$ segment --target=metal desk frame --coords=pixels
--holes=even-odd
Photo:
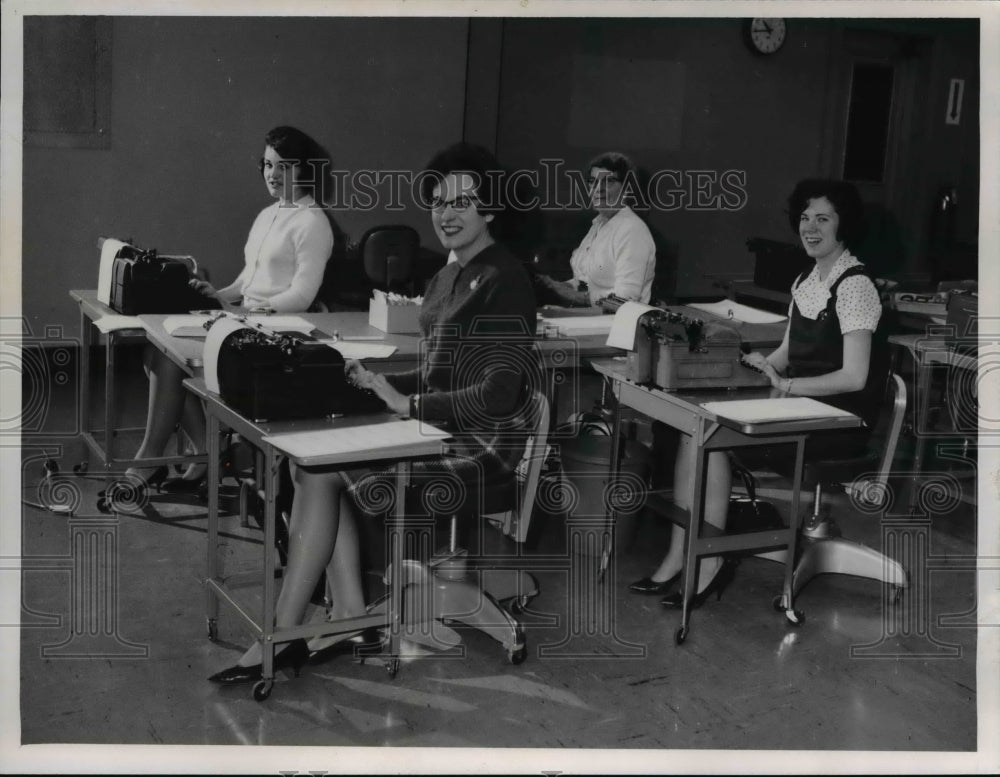
[[[208,506],[206,600],[206,623],[209,640],[216,641],[220,600],[232,607],[250,629],[262,648],[262,679],[253,687],[253,698],[261,702],[269,696],[273,686],[275,646],[279,643],[325,635],[352,632],[368,628],[388,628],[390,637],[388,651],[380,655],[390,676],[395,676],[399,665],[401,633],[403,574],[392,574],[386,610],[381,612],[375,605],[363,616],[278,629],[275,624],[276,592],[274,573],[277,552],[275,546],[276,490],[279,467],[286,456],[264,439],[268,435],[295,430],[308,431],[328,425],[327,420],[273,423],[252,422],[231,409],[216,395],[208,391],[202,379],[186,379],[185,386],[205,402],[208,438]],[[219,433],[221,426],[229,427],[263,452],[264,530],[262,571],[237,574],[222,578],[219,560]],[[390,537],[388,562],[393,570],[402,570],[402,532],[405,520],[405,488],[409,481],[411,462],[442,454],[442,441],[428,439],[425,452],[400,454],[387,449],[378,456],[360,457],[342,464],[344,469],[354,465],[395,464],[395,513],[389,524]],[[261,580],[263,592],[259,621],[234,597],[231,588]],[[389,420],[390,415],[351,418],[360,421]]]
[[[707,402],[729,399],[752,399],[773,396],[772,389],[707,390],[674,393],[639,385],[627,380],[623,362],[602,360],[593,362],[595,370],[610,380],[617,400],[615,412],[610,468],[612,482],[618,476],[622,454],[621,415],[622,407],[628,407],[691,436],[696,447],[691,511],[680,509],[658,491],[650,495],[648,505],[685,529],[684,573],[681,587],[686,593],[695,591],[698,557],[736,551],[788,549],[783,588],[774,608],[784,612],[790,622],[797,625],[804,620],[803,613],[794,609],[793,575],[800,520],[800,492],[806,438],[813,432],[859,427],[862,423],[856,416],[747,424],[716,416],[701,406]],[[736,534],[724,534],[704,523],[705,483],[708,453],[744,447],[772,446],[780,444],[796,444],[796,453],[789,527]],[[615,512],[613,502],[607,512],[599,574],[603,577],[611,558]],[[687,593],[682,604],[681,623],[675,635],[675,643],[682,644],[688,635],[692,593]]]

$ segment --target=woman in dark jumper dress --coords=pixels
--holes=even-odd
[[[872,426],[877,415],[884,371],[872,363],[873,337],[883,312],[877,287],[850,250],[860,242],[864,232],[862,203],[855,186],[841,181],[805,180],[798,183],[788,199],[789,223],[816,266],[793,284],[788,325],[781,345],[767,357],[755,352],[744,357],[745,363],[762,371],[776,388],[793,395],[821,397],[823,401],[853,412]],[[724,451],[709,454],[706,481],[705,521],[724,530],[731,486],[731,463]],[[669,551],[654,573],[629,585],[631,592],[643,594],[665,594],[678,580],[682,571],[684,530],[674,525]],[[692,606],[700,606],[713,591],[719,595],[733,577],[735,564],[714,556],[701,559],[697,577],[699,584]],[[823,436],[824,453],[852,455],[864,437],[847,433]],[[688,436],[682,436],[674,483],[691,483],[694,449]],[[681,606],[682,594],[676,590],[660,600],[664,606]],[[678,503],[685,507],[686,493],[677,492]]]
[[[443,151],[430,162],[423,181],[423,198],[430,204],[434,228],[445,250],[454,252],[458,260],[445,266],[431,279],[425,292],[420,321],[424,340],[419,368],[403,374],[374,374],[355,361],[346,367],[355,384],[375,390],[392,412],[428,421],[452,431],[454,439],[447,456],[412,465],[413,478],[425,504],[435,483],[462,489],[471,499],[483,485],[511,475],[524,451],[534,388],[540,385],[540,367],[532,345],[535,311],[533,287],[521,263],[496,241],[508,214],[494,186],[500,167],[485,149],[459,144]],[[394,471],[344,472],[321,468],[292,467],[295,494],[290,518],[288,560],[276,612],[277,628],[301,624],[313,592],[325,569],[331,601],[328,619],[365,615],[358,522],[359,514],[384,512],[386,488],[395,476]],[[301,639],[279,646],[274,668],[302,663],[307,658],[313,663],[379,643],[380,635],[373,630],[321,638],[308,645]],[[255,642],[235,665],[208,678],[222,684],[253,682],[261,678],[261,646]]]

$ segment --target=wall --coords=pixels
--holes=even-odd
[[[130,237],[163,253],[190,253],[210,268],[212,280],[227,284],[242,267],[242,248],[253,216],[270,201],[254,166],[263,149],[263,134],[275,124],[292,124],[309,132],[331,151],[335,167],[350,170],[419,169],[440,146],[462,138],[467,20],[453,19],[115,17],[113,23],[111,148],[107,151],[25,147],[23,159],[23,309],[36,333],[49,324],[62,325],[66,333],[77,332],[77,313],[65,290],[96,287],[98,235]],[[338,213],[339,224],[356,240],[367,227],[391,221],[418,227],[425,245],[438,247],[425,213],[411,207],[395,213],[378,208]]]
[[[647,221],[678,263],[677,293],[691,295],[720,293],[712,287],[714,275],[752,275],[753,259],[744,246],[748,237],[757,235],[779,240],[795,240],[783,213],[785,198],[796,180],[806,176],[836,175],[837,158],[827,147],[836,142],[842,117],[834,115],[830,81],[839,63],[841,31],[855,20],[788,19],[788,41],[776,56],[757,57],[742,44],[739,19],[567,19],[507,20],[504,27],[498,154],[508,165],[537,167],[541,158],[562,158],[569,167],[578,167],[608,146],[581,140],[579,105],[574,106],[574,90],[594,59],[614,63],[623,72],[620,89],[609,89],[593,106],[593,136],[606,136],[616,123],[622,138],[618,150],[629,152],[646,171],[745,171],[746,200],[738,210],[682,208],[650,210]],[[977,208],[978,168],[976,117],[973,109],[964,128],[965,145],[956,145],[954,135],[936,126],[928,135],[936,174],[927,177],[916,201],[930,203],[934,185],[943,176],[965,181],[966,213]],[[951,35],[933,50],[932,73],[952,72],[962,56],[962,72],[978,68],[975,28],[966,24],[960,35]],[[929,106],[940,104],[943,121],[946,83],[937,77],[922,90]],[[643,84],[644,94],[636,97],[633,80],[642,71],[661,73],[660,81]],[[935,20],[906,31],[932,35],[951,22]],[[659,144],[646,127],[631,126],[636,121],[655,124],[662,140]],[[921,269],[922,255],[913,255],[909,269]],[[925,164],[923,156],[909,163]]]

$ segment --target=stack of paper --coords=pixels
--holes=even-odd
[[[341,464],[359,463],[380,458],[401,458],[412,455],[432,455],[438,451],[442,440],[450,437],[448,433],[414,419],[389,421],[361,426],[346,424],[316,431],[286,433],[263,437],[264,441],[285,453],[298,463],[306,465]]]
[[[102,333],[106,334],[111,331],[115,331],[125,329],[145,329],[144,325],[137,316],[117,315],[108,314],[101,317],[95,320],[94,324]]]
[[[729,300],[722,300],[714,303],[691,303],[687,306],[712,314],[721,318],[743,323],[758,324],[765,324],[776,323],[786,320],[787,316],[767,312]]]
[[[609,315],[591,316],[559,317],[555,318],[542,318],[543,326],[550,326],[557,327],[560,335],[566,337],[574,336],[607,335],[611,330],[614,317]]]
[[[853,417],[850,412],[807,397],[778,397],[774,398],[709,402],[704,404],[703,408],[718,416],[734,420],[741,423],[753,423],[826,418]]]

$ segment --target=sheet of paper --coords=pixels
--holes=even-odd
[[[372,342],[358,342],[347,340],[323,339],[319,341],[338,351],[346,359],[373,359],[388,358],[397,350],[396,346]]]
[[[294,331],[307,334],[316,327],[308,321],[301,317],[296,315],[248,315],[246,318],[249,323],[262,326],[268,329],[286,331]]]
[[[618,309],[613,318],[613,324],[610,330],[606,345],[631,351],[635,349],[635,339],[636,331],[640,317],[649,312],[658,309],[652,306],[632,301],[627,301]]]
[[[204,378],[207,389],[212,393],[219,394],[218,357],[224,339],[230,334],[239,330],[249,328],[243,323],[232,318],[222,318],[213,324],[206,339],[203,357]]]
[[[328,459],[330,463],[349,462],[353,456],[360,462],[374,454],[390,456],[416,452],[426,449],[431,453],[441,440],[448,438],[450,434],[415,419],[391,421],[361,426],[348,425],[313,431],[288,433],[263,437],[264,441],[271,444],[297,461],[310,461],[317,464],[323,459]]]
[[[706,403],[702,406],[713,414],[743,423],[747,423],[824,418],[851,417],[849,412],[808,397],[779,397],[761,399],[720,401]]]
[[[184,337],[197,337],[204,338],[208,336],[208,331],[203,325],[212,318],[212,314],[179,314],[166,317],[163,322],[164,331],[173,336]]]
[[[608,315],[602,316],[590,316],[542,318],[543,326],[550,326],[557,327],[561,336],[572,336],[605,335],[611,331],[613,317]]]
[[[110,305],[110,296],[113,277],[113,264],[118,251],[127,244],[118,240],[106,238],[102,246],[101,251],[97,292],[97,299],[105,305]]]
[[[144,329],[145,327],[138,317],[134,316],[118,315],[106,315],[94,321],[94,325],[103,333],[125,329]]]
[[[708,303],[689,303],[689,307],[701,310],[715,315],[723,319],[731,319],[738,322],[754,324],[765,324],[776,323],[786,320],[787,316],[776,314],[761,310],[729,300],[724,299],[718,302]]]

